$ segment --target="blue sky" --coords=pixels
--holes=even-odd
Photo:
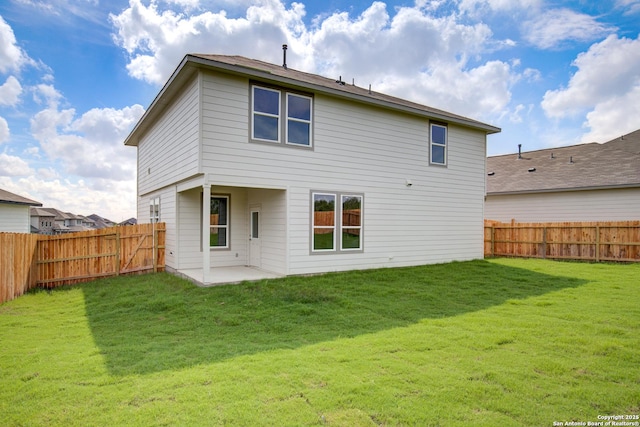
[[[488,138],[488,155],[515,152],[520,143],[525,151],[594,141],[604,142],[640,128],[640,0],[565,1],[529,0],[302,1],[260,0],[3,0],[0,4],[0,188],[38,200],[46,206],[86,215],[94,213],[119,221],[136,215],[135,148],[122,146],[125,137],[186,53],[236,54],[278,63],[282,60],[281,44],[288,43],[288,67],[342,79],[418,102],[477,119],[502,128],[502,133]]]

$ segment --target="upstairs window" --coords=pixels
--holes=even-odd
[[[311,147],[311,129],[312,99],[309,97],[287,93],[287,144],[294,144]]]
[[[254,86],[253,89],[253,118],[252,135],[253,139],[258,140],[274,142],[280,142],[280,92],[275,90]]]
[[[302,147],[312,147],[312,136],[313,100],[311,96],[290,92],[283,89],[276,89],[253,85],[251,91],[251,103],[252,107],[251,118],[251,140],[259,142],[270,142]]]
[[[447,127],[439,124],[430,124],[430,163],[440,165],[447,165]]]

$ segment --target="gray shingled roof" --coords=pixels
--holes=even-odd
[[[636,187],[640,187],[640,130],[631,133],[602,144],[591,143],[521,153],[523,158],[518,159],[518,153],[487,157],[487,194],[544,192],[569,190]],[[528,172],[533,167],[535,171]]]
[[[149,126],[146,122],[153,119],[169,103],[171,98],[189,75],[197,68],[207,69],[230,73],[264,81],[338,97],[420,115],[431,119],[454,123],[483,131],[489,134],[501,132],[500,128],[466,117],[374,91],[370,91],[368,87],[361,87],[342,80],[341,76],[336,76],[332,79],[282,66],[240,56],[217,55],[211,54],[187,54],[125,141],[125,145],[136,146],[140,136]]]
[[[372,91],[367,88],[352,84],[342,80],[342,76],[337,76],[333,79],[296,70],[289,67],[285,68],[282,66],[240,56],[236,56],[205,54],[191,54],[190,56],[233,66],[237,68],[239,72],[250,70],[256,70],[267,73],[272,76],[307,84],[321,91],[328,91],[334,94],[348,94],[359,97],[366,102],[380,101],[385,103],[392,104],[423,112],[436,118],[464,122],[468,125],[482,128],[490,133],[497,133],[500,129],[472,119],[445,111],[381,93]]]
[[[2,189],[0,189],[0,203],[13,204],[25,205],[32,206],[43,206],[40,202],[35,201],[18,195]]]

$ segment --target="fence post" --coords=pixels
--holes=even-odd
[[[158,240],[158,231],[154,223],[153,230],[153,250],[153,273],[157,273],[158,250],[159,245]]]
[[[544,227],[543,230],[543,251],[542,258],[545,259],[546,259],[547,246],[547,227]]]
[[[595,244],[596,246],[595,250],[596,262],[599,262],[600,260],[600,228],[598,224],[596,226],[596,242]]]
[[[493,224],[491,227],[491,256],[493,257],[495,253],[495,227]]]
[[[116,249],[115,266],[115,270],[116,276],[119,276],[120,272],[120,262],[121,248],[120,231],[120,227],[116,227],[116,240],[115,238]]]

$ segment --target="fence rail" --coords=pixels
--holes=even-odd
[[[30,234],[0,233],[0,303],[16,298],[33,287],[49,288],[89,281],[96,278],[164,270],[165,223],[158,223],[109,228],[65,235],[51,236]]]
[[[640,262],[640,221],[612,222],[550,223],[501,223],[494,221],[485,221],[484,236],[484,250],[485,256],[505,256],[593,261]]]

